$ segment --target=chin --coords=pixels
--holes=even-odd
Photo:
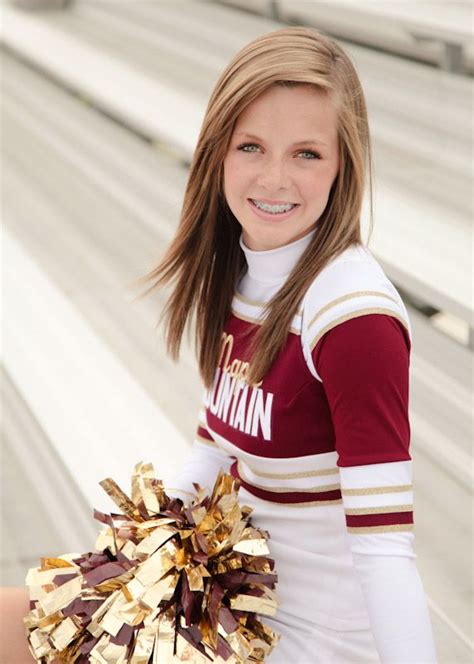
[[[282,237],[273,233],[252,233],[244,232],[243,237],[243,241],[248,248],[254,251],[263,251],[275,249],[291,242],[291,238]]]

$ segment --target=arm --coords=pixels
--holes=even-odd
[[[320,339],[313,352],[313,361],[321,378],[331,411],[335,432],[343,502],[346,515],[347,533],[355,567],[361,583],[377,648],[383,664],[433,663],[437,662],[431,624],[425,594],[415,561],[413,523],[412,461],[409,452],[410,429],[408,412],[410,339],[404,326],[397,318],[383,314],[367,314],[347,320],[333,328]]]
[[[228,473],[234,459],[218,447],[207,427],[205,406],[205,391],[203,395],[197,428],[190,452],[180,470],[165,483],[165,490],[168,495],[181,498],[186,503],[190,502],[191,496],[187,492],[195,493],[193,482],[199,483],[202,487],[206,487],[211,491],[218,473],[221,468]]]
[[[27,588],[21,587],[2,587],[0,590],[0,623],[2,627],[1,631],[0,646],[0,662],[7,664],[30,664],[36,661],[29,649],[26,629],[22,618],[26,617],[30,609],[29,604],[29,593]]]

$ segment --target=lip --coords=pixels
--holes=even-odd
[[[289,203],[294,204],[294,202],[293,201],[273,200],[268,199],[259,197],[255,197],[254,201],[255,200],[257,200],[264,203],[272,205],[276,205],[289,204]]]
[[[267,213],[260,209],[255,206],[251,199],[247,199],[248,205],[256,215],[262,219],[274,222],[282,221],[288,218],[299,208],[299,204],[296,204],[294,208],[293,208],[287,212],[278,214]],[[262,199],[256,199],[260,201],[267,202]]]

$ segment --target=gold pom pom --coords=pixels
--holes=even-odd
[[[155,478],[152,463],[135,465],[129,498],[110,477],[99,483],[123,513],[105,514],[94,509],[94,517],[106,525],[97,538],[94,551],[82,554],[70,553],[53,558],[41,558],[40,567],[29,569],[26,579],[30,594],[30,611],[24,620],[30,650],[35,660],[42,663],[99,664],[163,664],[182,661],[197,663],[218,662],[237,664],[248,662],[264,662],[281,637],[260,620],[258,614],[274,616],[278,604],[275,591],[277,577],[267,544],[268,532],[251,526],[251,507],[240,505],[238,500],[239,480],[220,471],[210,495],[195,483],[196,494],[189,505],[167,495],[161,480]]]

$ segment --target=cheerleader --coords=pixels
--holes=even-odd
[[[371,185],[371,153],[366,104],[358,75],[347,53],[336,43],[313,28],[294,26],[268,33],[252,41],[235,56],[220,77],[210,97],[190,169],[179,227],[163,261],[143,279],[154,282],[149,291],[174,279],[175,286],[162,315],[167,318],[166,338],[169,354],[177,360],[186,322],[196,314],[196,346],[203,386],[202,407],[190,457],[169,484],[185,502],[194,481],[210,488],[220,468],[241,479],[240,500],[253,508],[252,522],[270,533],[269,545],[278,575],[279,608],[275,617],[263,619],[282,636],[268,660],[269,664],[436,663],[435,648],[426,599],[414,553],[412,462],[409,452],[409,361],[412,341],[410,321],[401,297],[361,237],[360,220],[365,184]]]
[[[166,340],[169,354],[177,360],[185,325],[195,313],[195,338],[204,396],[192,449],[181,470],[166,483],[187,503],[194,481],[211,488],[220,468],[240,479],[240,502],[252,506],[252,522],[270,533],[269,547],[278,577],[279,608],[274,618],[262,617],[282,637],[267,661],[271,664],[436,663],[435,647],[426,600],[414,553],[412,463],[409,451],[409,362],[412,339],[410,321],[400,295],[361,238],[360,217],[366,181],[371,186],[371,150],[365,98],[353,62],[339,45],[314,29],[294,26],[266,34],[251,42],[234,57],[220,77],[210,97],[190,169],[178,230],[161,263],[143,278],[154,290],[173,280],[174,288],[162,314],[167,319]],[[16,645],[17,617],[29,609],[25,593],[4,590],[1,609],[10,644],[3,649],[4,662],[30,661],[24,637]]]

